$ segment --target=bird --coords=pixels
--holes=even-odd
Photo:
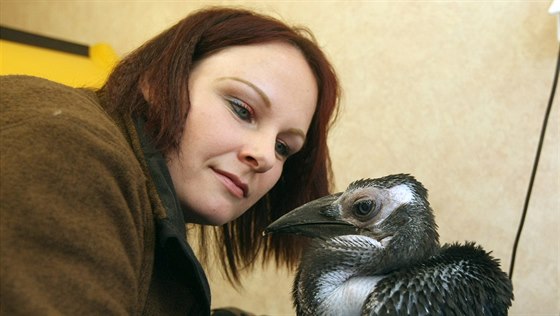
[[[267,226],[265,234],[292,234],[310,237],[312,241],[304,251],[298,264],[292,290],[292,296],[297,315],[467,315],[506,315],[514,298],[511,280],[501,269],[499,259],[495,258],[480,245],[472,241],[446,243],[441,246],[434,214],[429,202],[427,189],[413,175],[401,173],[377,178],[360,179],[350,183],[345,191],[321,197],[294,209]]]

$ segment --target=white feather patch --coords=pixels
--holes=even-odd
[[[322,303],[319,307],[319,314],[324,315],[346,315],[350,316],[355,315],[361,315],[361,311],[364,303],[367,297],[375,288],[377,283],[386,276],[364,276],[362,277],[353,277],[349,279],[325,297]]]
[[[392,199],[397,203],[395,204],[401,205],[406,203],[410,203],[414,198],[414,196],[410,188],[405,184],[400,184],[389,189],[390,194]]]
[[[401,184],[381,192],[382,197],[383,195],[383,207],[380,213],[378,224],[382,223],[393,211],[402,205],[414,201],[414,196],[412,190],[405,184]]]

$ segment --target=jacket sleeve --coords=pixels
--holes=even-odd
[[[0,256],[1,264],[0,293],[0,315],[134,315],[142,298],[139,294],[140,283],[147,276],[143,268],[146,264],[145,248],[152,224],[149,204],[142,170],[123,136],[102,110],[87,100],[74,96],[72,92],[54,93],[44,92],[41,98],[51,98],[47,103],[28,97],[23,100],[29,103],[41,103],[37,108],[21,102],[23,96],[2,91],[1,157]]]

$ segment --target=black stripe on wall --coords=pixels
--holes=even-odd
[[[19,43],[34,46],[50,49],[73,54],[89,57],[89,46],[84,45],[62,40],[44,36],[18,30],[0,25],[0,39]]]

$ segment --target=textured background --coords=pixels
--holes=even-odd
[[[398,172],[412,173],[428,187],[443,242],[475,240],[501,260],[504,270],[508,271],[512,247],[526,192],[541,125],[550,91],[558,46],[556,39],[555,18],[547,13],[550,1],[214,1],[50,1],[0,0],[0,24],[85,44],[107,42],[122,56],[194,10],[209,5],[229,4],[251,8],[278,17],[291,24],[301,24],[310,27],[336,67],[344,89],[341,116],[329,138],[335,172],[337,190],[343,190],[349,182],[358,178],[375,177]],[[559,139],[559,101],[558,96],[551,117],[524,231],[519,247],[514,278],[515,301],[510,315],[556,315],[560,314],[559,229],[560,206]],[[212,285],[214,306],[238,306],[258,314],[292,315],[290,290],[293,274],[270,266],[246,276],[243,290],[232,289],[212,267],[208,267]]]

